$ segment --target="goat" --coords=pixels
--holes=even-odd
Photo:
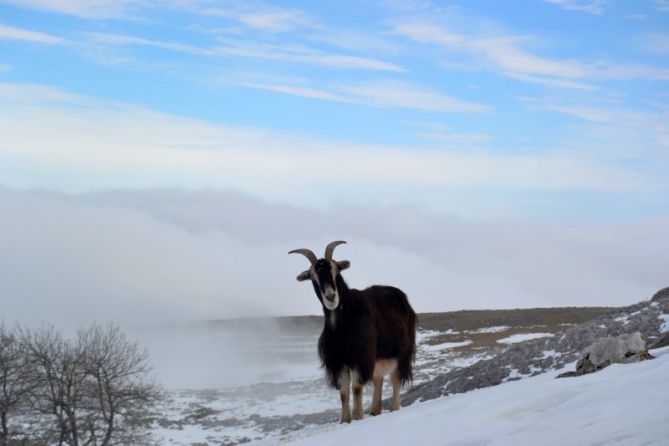
[[[334,261],[332,257],[335,247],[346,241],[334,241],[326,246],[324,258],[318,259],[312,251],[307,249],[297,249],[289,252],[303,254],[311,262],[311,267],[297,276],[298,281],[311,280],[315,293],[322,305],[324,316],[324,326],[318,342],[318,351],[329,384],[340,391],[341,405],[341,423],[351,423],[351,412],[349,404],[351,386],[353,391],[353,419],[363,419],[362,400],[363,386],[372,379],[374,387],[371,415],[379,415],[382,409],[382,388],[385,375],[390,374],[393,392],[390,411],[400,409],[400,387],[412,380],[416,349],[415,337],[416,329],[416,316],[404,292],[394,287],[375,285],[363,290],[349,289],[340,272],[350,267],[350,261]]]

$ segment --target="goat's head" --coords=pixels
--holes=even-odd
[[[350,261],[333,261],[332,256],[333,252],[337,245],[347,243],[343,241],[335,241],[328,244],[325,250],[324,258],[318,259],[314,253],[308,249],[298,249],[290,251],[289,253],[296,253],[304,255],[310,261],[311,265],[309,269],[304,271],[297,276],[297,281],[311,280],[317,295],[323,306],[329,310],[334,310],[340,305],[340,297],[337,285],[337,278],[342,270],[347,269],[350,265]]]

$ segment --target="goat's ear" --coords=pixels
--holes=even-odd
[[[350,267],[350,262],[346,260],[342,261],[337,261],[336,263],[339,270],[342,271]]]
[[[298,275],[297,277],[297,281],[303,281],[308,280],[311,278],[311,274],[310,270],[306,270]]]

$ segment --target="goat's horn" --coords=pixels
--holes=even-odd
[[[326,260],[331,261],[332,259],[333,252],[337,245],[344,244],[347,242],[343,241],[334,241],[330,243],[326,246],[325,252],[325,256],[324,256]]]
[[[316,256],[311,250],[307,249],[296,249],[291,251],[290,250],[289,254],[294,253],[296,253],[304,255],[310,261],[312,266],[317,262],[317,258]]]

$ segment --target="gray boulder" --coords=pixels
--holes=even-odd
[[[575,372],[567,372],[559,375],[558,377],[563,377],[580,376],[586,374],[595,372],[604,368],[613,363],[630,363],[653,358],[648,352],[645,340],[639,331],[632,333],[624,334],[614,337],[606,337],[600,338],[585,348],[577,364]]]

